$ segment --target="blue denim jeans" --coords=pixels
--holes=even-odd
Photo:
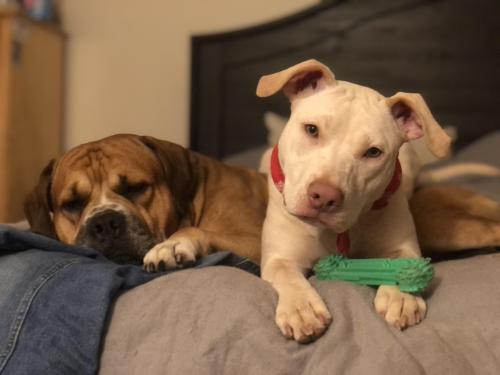
[[[109,261],[101,254],[95,250],[63,244],[55,240],[28,232],[11,229],[0,225],[0,374],[94,374],[98,371],[101,339],[104,333],[109,310],[115,298],[123,291],[144,283],[168,272],[150,275],[137,266],[116,264]],[[239,267],[258,274],[258,266],[230,253],[216,253],[202,259],[196,267],[225,264]]]

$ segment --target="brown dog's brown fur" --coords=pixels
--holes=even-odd
[[[190,237],[201,250],[201,256],[212,251],[230,250],[259,263],[261,230],[267,203],[267,185],[265,175],[253,171],[229,166],[171,143],[153,138],[130,135],[117,135],[79,146],[52,162],[42,172],[38,184],[25,200],[25,213],[33,231],[55,238],[67,243],[75,243],[78,232],[86,216],[98,202],[103,192],[108,199],[119,203],[146,223],[158,243],[173,235]],[[424,252],[449,252],[472,248],[500,245],[500,204],[490,199],[467,190],[451,187],[427,187],[416,191],[410,202],[420,244]],[[152,187],[149,193],[134,201],[125,198],[115,191],[111,170],[128,176],[130,180],[147,179]],[[61,207],[77,187],[81,190],[89,189],[87,207],[79,215],[69,214]],[[141,262],[147,249],[137,252],[135,261]],[[91,186],[81,186],[83,181],[89,181]]]
[[[75,243],[86,218],[100,203],[103,197],[114,204],[118,204],[146,224],[154,237],[154,242],[158,243],[173,235],[187,235],[200,246],[203,255],[211,251],[229,250],[258,262],[260,258],[260,237],[267,201],[267,189],[265,176],[257,172],[229,166],[171,143],[153,138],[130,135],[116,135],[102,140],[78,146],[47,166],[42,173],[38,185],[27,198],[25,204],[25,213],[33,231],[57,238],[65,243]],[[120,194],[120,176],[125,176],[128,182],[135,181],[147,182],[147,190],[133,199]],[[73,200],[75,195],[86,202],[82,211],[68,210],[67,202]],[[141,261],[147,249],[143,249],[135,256]]]
[[[486,197],[465,189],[448,186],[435,186],[420,189],[416,191],[410,201],[410,206],[414,219],[420,245],[427,253],[438,252],[449,252],[494,246],[500,246],[500,203]]]

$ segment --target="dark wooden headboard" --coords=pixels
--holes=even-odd
[[[266,134],[263,122],[263,113],[268,110],[288,116],[288,103],[282,95],[260,100],[254,95],[259,76],[277,71],[306,59],[315,58],[329,65],[338,79],[355,82],[375,89],[388,96],[398,91],[419,92],[424,96],[436,118],[443,125],[455,125],[459,131],[458,147],[486,133],[499,128],[498,114],[500,106],[500,0],[364,0],[338,1],[325,2],[295,15],[256,27],[221,34],[194,36],[192,42],[191,125],[190,148],[217,158],[221,158],[265,143]]]

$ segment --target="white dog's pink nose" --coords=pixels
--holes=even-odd
[[[337,188],[328,184],[321,182],[314,182],[309,185],[307,192],[310,206],[316,210],[324,212],[331,212],[338,208],[342,204],[343,200],[343,193]]]

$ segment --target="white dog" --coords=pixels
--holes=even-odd
[[[271,156],[269,185],[270,197],[263,230],[262,251],[262,277],[273,285],[279,297],[276,313],[276,322],[283,334],[300,342],[307,342],[321,336],[333,319],[324,302],[304,276],[321,257],[334,253],[346,253],[350,257],[417,257],[421,256],[407,200],[411,193],[420,164],[408,142],[423,136],[430,151],[437,157],[444,157],[449,153],[450,139],[437,123],[420,95],[403,93],[387,98],[371,89],[346,82],[337,81],[329,68],[315,60],[309,60],[279,72],[261,77],[257,89],[257,96],[264,97],[272,95],[282,89],[291,102],[291,116]],[[380,286],[374,301],[376,311],[392,325],[400,329],[419,323],[426,315],[426,303],[422,298],[402,292],[395,286]]]

